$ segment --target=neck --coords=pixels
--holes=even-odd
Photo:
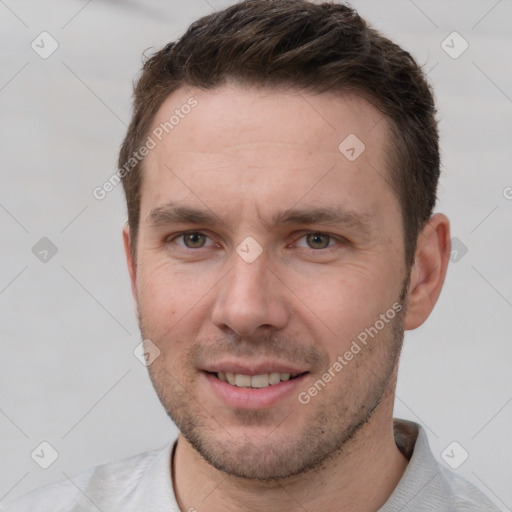
[[[217,510],[247,512],[265,510],[269,512],[288,510],[301,510],[329,512],[333,511],[356,512],[375,511],[385,503],[397,485],[404,472],[408,462],[398,449],[393,436],[392,396],[384,397],[371,419],[341,451],[324,463],[322,467],[310,472],[278,481],[266,482],[244,479],[226,474],[209,465],[180,434],[176,450],[172,471],[176,498],[181,510]]]

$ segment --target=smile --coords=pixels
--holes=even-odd
[[[296,378],[300,374],[295,374],[274,372],[257,375],[247,375],[235,373],[223,372],[217,372],[215,375],[218,379],[231,385],[244,388],[265,388],[274,385]]]

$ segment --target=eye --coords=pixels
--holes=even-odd
[[[309,233],[302,237],[297,241],[296,245],[300,247],[307,247],[318,250],[327,248],[335,244],[335,239],[330,235],[322,233]]]
[[[173,239],[176,240],[177,244],[185,247],[191,249],[197,249],[211,245],[206,242],[211,241],[208,236],[200,232],[186,232]]]

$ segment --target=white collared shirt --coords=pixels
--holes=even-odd
[[[99,512],[140,512],[144,511],[159,512],[180,512],[175,498],[170,471],[170,461],[174,451],[175,441],[163,449],[147,452],[92,468],[69,480],[47,485],[28,493],[12,503],[0,506],[1,512]],[[426,435],[422,427],[412,422],[395,419],[394,428],[395,440],[402,453],[409,459],[409,463],[398,485],[379,512],[451,512],[458,511],[491,512],[499,510],[472,484],[440,465],[431,454]]]

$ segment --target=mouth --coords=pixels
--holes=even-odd
[[[257,374],[259,375],[249,375],[238,373],[224,372],[218,371],[220,372],[205,372],[225,383],[241,388],[250,388],[259,389],[266,388],[295,379],[309,372],[297,373],[293,374],[289,373],[276,372]]]
[[[204,376],[203,384],[206,393],[212,393],[213,400],[219,400],[230,409],[244,410],[265,409],[279,407],[284,401],[289,400],[303,388],[307,379],[311,373],[304,366],[299,367],[284,361],[261,361],[252,363],[232,360],[213,363],[202,369],[200,373]]]

